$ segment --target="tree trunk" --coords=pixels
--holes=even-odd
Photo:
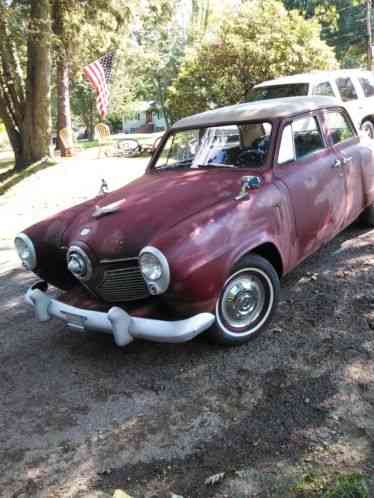
[[[71,129],[70,93],[69,88],[70,79],[69,76],[69,66],[65,57],[62,58],[57,61],[57,76],[58,98],[57,134],[57,145],[62,157],[68,156],[72,156],[72,143],[69,147],[64,144],[60,138],[60,131],[64,128]]]
[[[163,91],[160,80],[157,78],[155,79],[159,97],[159,99],[162,113],[164,117],[167,130],[170,127],[168,114],[167,113],[165,106],[165,100]]]
[[[90,103],[88,121],[87,132],[88,130],[88,140],[94,140],[95,136],[95,123],[94,125],[95,117],[95,101],[93,97],[90,98]]]
[[[21,132],[22,144],[22,159],[16,168],[20,169],[49,155],[49,151],[51,132],[50,107],[50,37],[51,33],[50,18],[50,0],[31,0],[31,23],[27,47],[27,69],[25,111]]]

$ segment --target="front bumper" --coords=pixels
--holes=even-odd
[[[52,298],[38,286],[34,286],[27,291],[25,299],[27,303],[34,308],[36,318],[43,323],[53,317],[57,318],[65,322],[70,328],[87,331],[97,331],[112,334],[117,346],[124,346],[136,339],[142,339],[156,342],[177,343],[189,341],[207,329],[214,323],[215,317],[210,313],[200,313],[190,318],[178,321],[164,321],[130,316],[121,307],[114,306],[107,312],[103,312],[78,308],[61,302]]]

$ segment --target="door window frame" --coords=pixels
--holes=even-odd
[[[359,136],[355,125],[351,117],[347,111],[342,107],[332,107],[324,109],[322,114],[323,118],[323,122],[325,134],[330,146],[334,148],[339,147],[342,145],[344,146],[355,140],[359,140]],[[327,113],[331,113],[336,112],[342,114],[345,119],[350,126],[353,132],[352,136],[342,141],[335,143],[332,141],[327,124],[327,120],[326,117]]]
[[[295,163],[302,163],[308,161],[315,155],[331,148],[330,144],[327,140],[324,127],[320,117],[320,110],[310,112],[299,115],[294,116],[287,119],[281,124],[278,135],[278,139],[275,151],[275,159],[274,163],[276,168],[280,168],[281,169]],[[301,119],[305,119],[306,118],[314,118],[321,135],[323,144],[323,148],[314,151],[302,157],[296,158],[296,152],[294,136],[293,134],[294,152],[294,158],[286,162],[280,163],[278,161],[280,148],[283,136],[283,132],[287,125],[292,125],[292,123]]]

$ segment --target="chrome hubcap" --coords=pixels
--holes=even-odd
[[[262,282],[256,275],[243,274],[233,279],[226,287],[223,294],[221,307],[223,317],[230,327],[240,329],[247,327],[255,321],[260,315],[265,303],[265,290]]]

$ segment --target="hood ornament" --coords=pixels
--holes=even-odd
[[[95,209],[92,215],[94,218],[98,218],[103,216],[109,214],[119,211],[122,201],[118,201],[101,207],[97,205],[96,205]]]
[[[105,179],[102,179],[101,182],[100,190],[99,191],[99,195],[106,195],[104,194],[108,193],[109,189],[107,182],[106,183]]]

